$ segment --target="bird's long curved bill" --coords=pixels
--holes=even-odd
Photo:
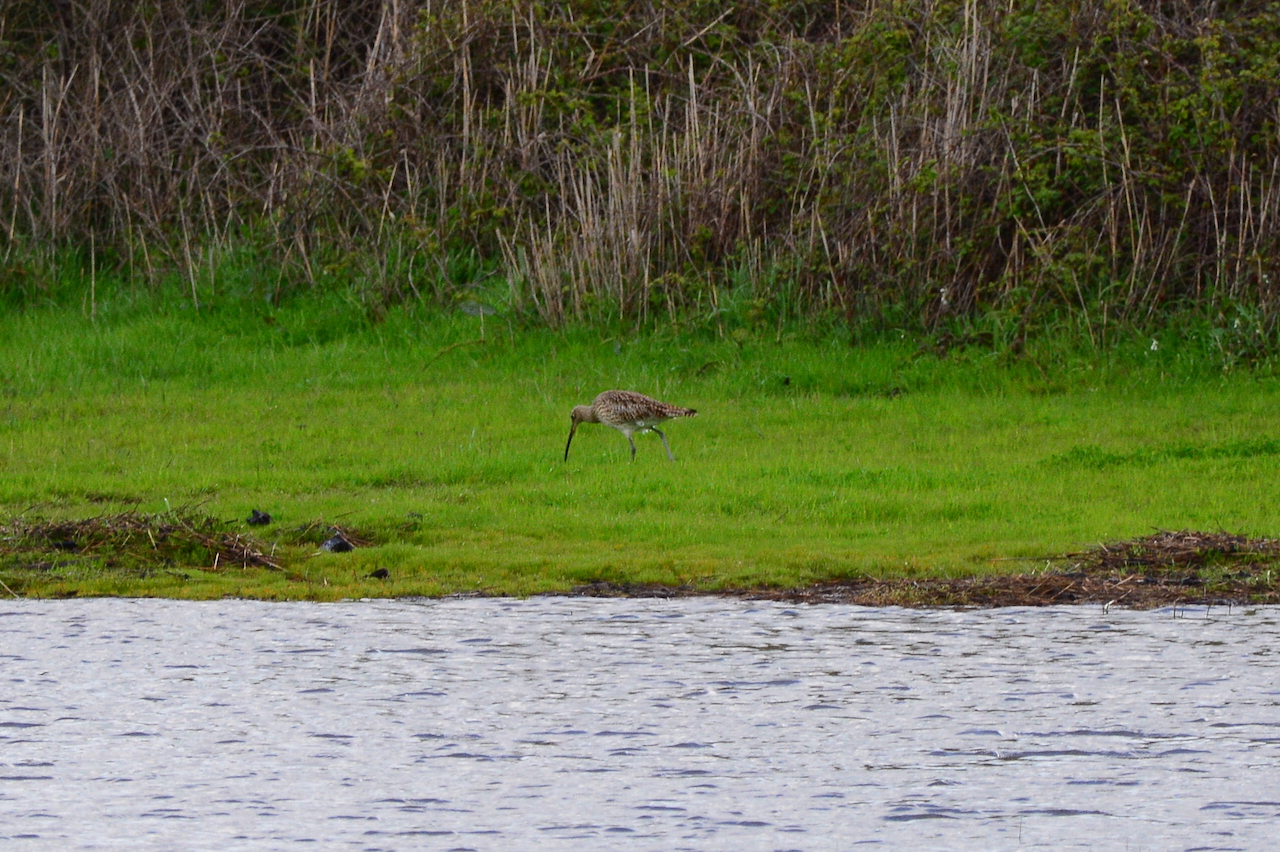
[[[569,451],[573,436],[576,430],[577,423],[576,422],[572,424],[565,450],[564,460],[567,462],[569,455]]]

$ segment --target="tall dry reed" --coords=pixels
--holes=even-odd
[[[281,288],[355,275],[372,304],[408,297],[451,299],[452,264],[460,253],[504,269],[513,305],[553,323],[597,315],[652,320],[721,307],[728,287],[748,285],[757,301],[935,326],[953,317],[996,316],[1017,340],[1045,316],[1074,312],[1092,334],[1211,298],[1249,305],[1269,328],[1280,311],[1276,281],[1280,207],[1280,16],[1262,2],[1201,3],[931,0],[722,4],[553,3],[530,0],[226,3],[13,0],[0,14],[0,221],[8,240],[6,260],[48,246],[92,247],[96,264],[154,281],[180,270],[195,302],[212,286],[217,257],[249,247],[278,268]]]

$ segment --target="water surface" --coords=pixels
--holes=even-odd
[[[1095,607],[947,612],[701,600],[668,601],[543,598],[323,604],[130,600],[0,602],[0,840],[6,850],[119,849],[831,850],[838,849],[1261,849],[1271,846],[1280,817],[1280,679],[1276,609],[1105,611]]]

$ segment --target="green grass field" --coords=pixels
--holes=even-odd
[[[1280,461],[1280,383],[1261,375],[1221,375],[1193,353],[1140,341],[1102,355],[1065,346],[1012,359],[978,349],[939,357],[903,340],[855,348],[837,334],[769,329],[735,342],[705,331],[676,336],[521,330],[499,317],[480,317],[398,310],[373,327],[352,304],[319,298],[270,312],[246,305],[200,314],[177,306],[104,309],[95,323],[68,309],[19,311],[0,319],[0,516],[57,519],[191,506],[232,521],[278,550],[284,572],[184,566],[138,574],[79,559],[37,570],[0,558],[0,579],[16,594],[142,594],[324,598],[465,592],[526,594],[600,580],[722,587],[801,584],[856,575],[958,575],[1026,569],[1016,557],[1048,556],[1162,528],[1223,529],[1260,535],[1280,533],[1280,508],[1274,498]],[[656,436],[641,436],[635,463],[621,434],[600,425],[579,428],[569,464],[562,461],[571,407],[613,387],[638,390],[701,412],[666,428],[679,462],[669,463]],[[294,533],[316,520],[340,524],[374,543],[349,554],[323,554]],[[254,507],[272,513],[274,525],[255,529],[240,523]],[[390,580],[361,579],[380,566],[390,570]]]

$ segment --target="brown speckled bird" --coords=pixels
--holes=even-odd
[[[637,432],[653,431],[660,436],[670,460],[675,461],[664,434],[657,426],[673,418],[694,416],[697,411],[671,405],[632,391],[610,390],[598,395],[590,406],[581,405],[574,408],[571,414],[572,425],[565,451],[565,461],[569,460],[569,450],[574,434],[579,423],[601,423],[617,429],[627,437],[631,447],[631,455],[633,462],[637,450],[632,436]]]

